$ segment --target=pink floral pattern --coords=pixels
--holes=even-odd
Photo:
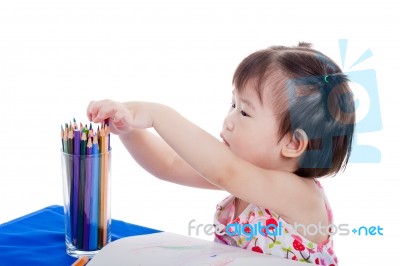
[[[320,265],[334,266],[339,264],[333,249],[333,242],[331,236],[323,243],[317,244],[307,239],[296,231],[293,226],[287,223],[279,216],[270,210],[259,208],[251,203],[235,220],[233,216],[235,212],[233,202],[235,197],[231,195],[218,204],[213,223],[225,225],[238,223],[242,226],[247,224],[253,227],[244,227],[245,232],[249,234],[256,224],[261,224],[267,227],[259,234],[254,234],[251,239],[246,235],[240,235],[216,234],[215,241],[226,244],[239,247],[257,252],[298,261]],[[328,213],[330,223],[333,223],[332,213],[328,202],[321,186],[317,180],[316,182],[325,198],[325,203]],[[281,234],[267,234],[266,230],[272,232],[276,229],[279,222],[281,222],[282,230]]]

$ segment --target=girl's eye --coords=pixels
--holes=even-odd
[[[246,116],[249,117],[249,116],[246,112],[242,110],[241,112],[242,116]]]

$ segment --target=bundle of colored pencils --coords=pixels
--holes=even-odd
[[[111,150],[109,129],[107,121],[97,128],[97,132],[92,128],[92,124],[88,127],[81,124],[79,126],[74,118],[73,123],[65,124],[65,128],[61,127],[62,149],[62,154],[64,162],[64,196],[66,211],[66,232],[70,239],[71,243],[77,250],[92,251],[100,249],[107,244],[110,235],[109,230],[110,220],[109,213],[109,166]]]

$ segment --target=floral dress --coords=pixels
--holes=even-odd
[[[225,198],[218,206],[214,218],[214,226],[216,227],[215,242],[217,242],[239,247],[257,252],[298,261],[306,262],[321,265],[338,265],[337,258],[333,250],[333,244],[331,236],[324,242],[317,244],[309,240],[298,233],[293,225],[287,223],[277,214],[270,210],[258,207],[250,203],[244,211],[234,220],[235,209],[234,202],[235,197],[232,195]],[[329,224],[333,224],[332,213],[330,207],[322,187],[318,181],[315,181],[324,197],[329,219]]]

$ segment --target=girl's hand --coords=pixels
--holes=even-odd
[[[87,114],[89,121],[96,123],[100,123],[109,118],[110,131],[114,134],[121,135],[126,134],[130,132],[137,127],[142,129],[152,127],[153,122],[151,116],[151,103],[138,102],[122,103],[109,100],[103,100],[101,101],[93,101],[88,105],[87,110]]]

